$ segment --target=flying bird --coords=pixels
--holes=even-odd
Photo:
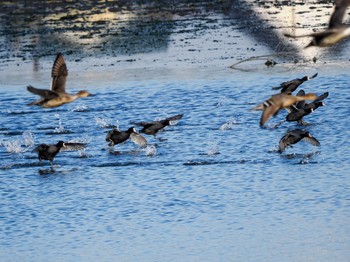
[[[140,132],[143,133],[150,135],[154,135],[155,136],[158,131],[164,128],[169,125],[174,121],[180,120],[183,116],[183,114],[179,114],[171,117],[169,117],[159,121],[145,122],[133,122],[133,124],[143,127]]]
[[[38,157],[39,161],[44,160],[49,160],[51,164],[52,164],[55,157],[60,151],[69,150],[80,150],[85,148],[87,144],[83,143],[77,143],[60,141],[56,144],[41,144],[34,149],[34,151],[38,153]]]
[[[319,96],[313,101],[309,103],[305,103],[305,101],[301,101],[290,107],[291,111],[289,113],[286,118],[286,120],[290,122],[293,121],[297,121],[299,125],[300,124],[303,125],[307,124],[303,121],[303,117],[311,113],[319,107],[326,105],[323,101],[324,99],[328,97],[329,93],[325,91],[325,93]],[[297,95],[298,96],[305,95],[305,92],[302,90],[300,90]]]
[[[107,142],[111,142],[108,144],[111,146],[122,143],[129,139],[136,144],[142,147],[148,146],[147,145],[147,141],[143,136],[138,133],[134,127],[130,127],[129,129],[125,131],[121,131],[117,129],[114,129],[108,132],[105,139]]]
[[[298,96],[290,95],[284,93],[280,93],[272,96],[264,102],[251,109],[252,110],[259,110],[263,111],[262,116],[261,114],[260,125],[261,127],[265,124],[268,119],[278,113],[280,109],[289,107],[295,103],[299,101],[309,100],[313,100],[317,98],[317,95],[312,93],[306,94],[302,96]]]
[[[281,93],[283,93],[290,94],[296,90],[298,86],[299,86],[306,81],[310,80],[314,78],[319,74],[317,73],[310,77],[306,76],[305,76],[301,78],[297,78],[292,80],[281,83],[279,86],[271,88],[274,90],[276,90],[281,89]]]
[[[334,4],[335,6],[334,12],[332,14],[327,29],[323,31],[304,35],[293,35],[286,33],[283,34],[287,37],[297,38],[304,37],[313,37],[312,41],[305,47],[315,46],[322,47],[327,47],[331,46],[335,44],[346,37],[350,36],[350,27],[344,24],[343,23],[343,19],[347,8],[350,4],[350,0],[335,0]]]
[[[315,138],[308,132],[303,130],[297,129],[296,129],[286,133],[280,140],[279,143],[279,152],[282,153],[287,147],[297,143],[302,140],[303,140],[315,146],[320,146],[320,142]]]
[[[52,68],[51,75],[52,78],[51,83],[51,89],[39,89],[34,87],[30,85],[27,88],[28,91],[35,94],[41,97],[37,100],[32,102],[28,105],[35,105],[47,108],[57,107],[67,103],[69,103],[79,98],[86,97],[92,95],[88,91],[84,90],[80,91],[74,95],[66,93],[66,79],[68,75],[68,72],[64,57],[60,52],[56,57]]]

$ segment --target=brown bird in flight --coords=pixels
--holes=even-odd
[[[262,110],[263,112],[260,121],[260,126],[263,126],[268,119],[272,116],[276,115],[279,111],[280,109],[289,107],[295,103],[299,101],[310,100],[315,100],[317,97],[317,95],[312,93],[307,94],[300,96],[296,96],[283,93],[281,93],[272,96],[264,102],[251,109],[252,110]]]
[[[331,16],[328,27],[326,30],[319,32],[303,35],[292,35],[284,32],[284,36],[293,38],[308,37],[313,37],[312,41],[305,47],[315,46],[322,47],[327,47],[331,46],[335,44],[346,37],[350,36],[350,27],[344,24],[343,23],[343,19],[347,8],[350,4],[350,0],[335,0],[334,4],[335,8]]]
[[[61,105],[72,102],[78,98],[86,97],[92,95],[87,91],[83,90],[78,92],[77,94],[73,95],[66,93],[66,79],[68,75],[68,70],[63,56],[60,52],[56,57],[52,69],[51,74],[52,78],[50,90],[46,89],[41,89],[35,88],[30,85],[27,88],[28,91],[40,96],[40,99],[36,100],[28,105],[36,105],[41,106],[45,108],[49,108],[61,106]]]

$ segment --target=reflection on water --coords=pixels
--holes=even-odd
[[[67,54],[77,54],[77,61],[86,56],[121,56],[127,61],[134,62],[138,60],[137,54],[144,54],[152,52],[167,52],[168,48],[177,45],[188,46],[187,56],[191,57],[191,52],[196,52],[200,47],[196,42],[211,29],[225,28],[226,34],[231,31],[230,41],[224,42],[218,38],[212,40],[228,49],[242,38],[247,37],[254,41],[250,51],[255,56],[254,50],[261,46],[269,48],[268,54],[277,53],[282,57],[290,56],[295,61],[330,55],[333,60],[336,53],[340,55],[348,49],[349,45],[346,40],[334,47],[326,49],[314,48],[302,48],[311,40],[307,38],[293,39],[287,39],[283,36],[284,32],[301,34],[324,29],[327,25],[331,13],[333,9],[332,1],[302,1],[264,2],[253,0],[195,1],[185,0],[176,3],[165,1],[84,1],[80,3],[52,1],[7,1],[1,4],[0,15],[1,24],[0,28],[2,49],[0,55],[4,62],[14,60],[34,60],[34,71],[40,68],[38,61],[42,56],[53,55],[62,50]],[[235,47],[236,59],[248,54],[246,50]],[[203,48],[213,48],[205,44]],[[176,35],[183,35],[178,39]]]

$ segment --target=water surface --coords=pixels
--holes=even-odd
[[[275,67],[267,68],[263,60],[240,64],[250,71],[234,70],[228,67],[238,61],[237,56],[265,55],[271,50],[241,31],[227,31],[225,16],[209,13],[212,22],[211,26],[197,35],[181,31],[183,24],[176,25],[166,48],[155,51],[111,56],[107,53],[98,53],[98,58],[74,51],[70,55],[63,50],[69,71],[67,86],[70,92],[87,89],[96,95],[53,109],[26,106],[36,97],[24,88],[29,84],[41,88],[49,88],[51,67],[55,56],[50,49],[37,63],[33,60],[3,62],[0,71],[1,120],[0,135],[0,251],[3,261],[112,261],[347,261],[350,254],[350,225],[349,135],[347,118],[349,114],[348,59],[339,55],[335,61],[326,56],[316,63],[295,63],[278,55],[279,63]],[[301,85],[305,91],[319,94],[330,92],[325,105],[304,119],[311,125],[300,127],[293,123],[285,123],[277,128],[269,128],[283,120],[286,113],[282,111],[267,123],[268,128],[259,128],[260,113],[248,110],[274,93],[270,88],[284,81],[317,73],[318,77]],[[156,138],[148,135],[149,148],[141,149],[130,142],[115,146],[112,151],[105,140],[106,133],[115,125],[124,130],[130,127],[132,121],[150,121],[184,113],[183,119],[158,134]],[[33,148],[41,143],[55,143],[60,140],[85,142],[89,144],[83,152],[60,152],[55,158],[53,168],[47,161],[39,162]],[[307,130],[321,142],[321,148],[301,142],[280,155],[277,150],[279,140],[289,129],[302,128]],[[235,35],[244,43],[253,43],[257,50],[248,50],[245,45],[229,45],[229,36]],[[179,45],[180,40],[191,37],[188,44]],[[201,50],[193,52],[192,45]]]

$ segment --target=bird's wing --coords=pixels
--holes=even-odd
[[[63,144],[63,148],[62,146],[61,151],[74,150],[80,150],[85,148],[86,147],[86,143],[76,143],[70,142],[66,142]]]
[[[323,100],[328,97],[329,93],[327,92],[323,93],[322,95],[318,96],[319,97],[312,102],[318,102]]]
[[[51,90],[55,91],[56,92],[65,92],[66,79],[68,75],[68,72],[66,64],[63,55],[59,53],[56,58],[53,65],[51,75],[52,79],[51,86]]]
[[[334,28],[342,25],[343,23],[343,19],[347,8],[350,4],[350,1],[348,0],[336,0],[334,4],[335,4],[335,8],[333,14],[332,14],[330,19],[328,28]]]
[[[139,126],[148,127],[156,123],[156,121],[152,122],[131,122],[131,124]]]
[[[287,37],[294,38],[311,37],[324,37],[334,33],[335,32],[337,31],[332,29],[334,28],[329,28],[331,29],[328,29],[324,31],[313,33],[302,35],[293,35],[288,33],[284,33],[284,36]]]
[[[320,143],[316,138],[312,137],[305,137],[302,139],[312,145],[316,146],[320,146]]]
[[[276,114],[279,110],[279,107],[275,105],[271,105],[267,107],[266,107],[261,116],[260,122],[260,126],[263,126],[268,119],[272,116]]]
[[[130,140],[136,144],[142,147],[148,146],[147,145],[147,141],[141,134],[133,132],[133,133],[130,134]]]
[[[46,89],[42,89],[34,88],[33,86],[29,85],[28,87],[27,85],[27,90],[30,92],[40,96],[46,99],[52,99],[58,97],[58,94],[53,91]]]
[[[176,120],[180,120],[183,116],[183,114],[180,114],[176,115],[169,117],[163,120],[175,121]]]
[[[285,88],[287,87],[295,81],[299,79],[294,79],[289,81],[283,82],[279,85],[280,86],[274,87],[273,86],[272,90],[276,90],[280,89]]]
[[[328,97],[329,93],[327,92],[319,96],[313,101],[312,102],[305,105],[304,109],[306,110],[311,109],[315,109],[319,107],[319,106],[323,106],[325,105],[322,101],[326,98]]]
[[[317,77],[318,73],[315,73],[314,75],[308,78],[308,80],[310,80],[316,77]]]
[[[279,144],[279,150],[281,154],[285,149],[287,147],[287,143],[288,139],[290,136],[290,134],[288,133],[286,134],[280,139]]]
[[[295,105],[295,106],[297,109],[301,109],[304,108],[305,104],[305,100],[301,101],[298,101]],[[297,96],[303,96],[305,95],[305,91],[301,89],[297,94]]]

